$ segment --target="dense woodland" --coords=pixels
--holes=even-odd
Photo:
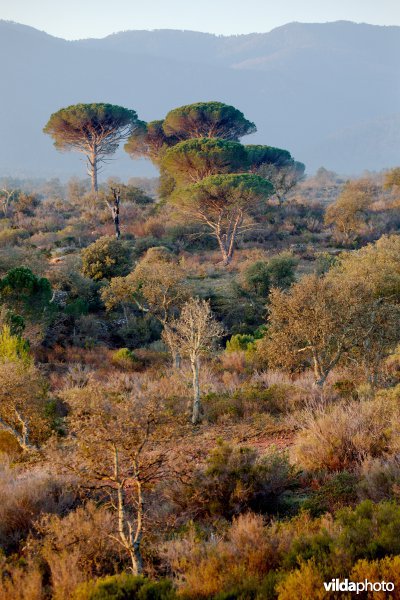
[[[400,598],[400,168],[348,179],[321,167],[314,176],[305,176],[305,167],[288,150],[244,143],[255,127],[237,108],[214,102],[179,107],[162,120],[144,124],[133,111],[109,105],[76,105],[53,114],[45,128],[58,149],[82,151],[91,177],[49,181],[0,179],[0,557],[1,563],[0,600],[210,599],[221,600],[302,600],[352,597],[325,591],[323,582],[335,578],[395,582],[392,599]],[[160,178],[98,181],[98,172],[113,173],[108,160],[121,142],[132,158],[149,158],[159,170]],[[381,592],[359,598],[387,598]]]

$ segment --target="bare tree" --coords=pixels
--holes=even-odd
[[[274,195],[277,200],[280,207],[282,205],[287,195],[304,177],[304,164],[295,161],[287,165],[264,164],[260,166],[256,173],[271,182],[274,187]]]
[[[180,348],[180,353],[189,358],[191,365],[193,380],[193,391],[192,424],[200,423],[202,410],[201,406],[200,383],[200,358],[210,351],[216,339],[222,335],[222,328],[220,324],[216,322],[212,314],[209,302],[198,299],[191,299],[183,305],[180,317],[171,322],[168,331],[163,334],[164,341],[172,348]]]
[[[11,203],[17,195],[17,190],[10,188],[6,186],[0,189],[0,199],[4,216],[5,217],[9,216],[8,215],[9,207]]]
[[[116,234],[116,238],[119,239],[121,234],[119,224],[120,226],[119,213],[120,201],[120,197],[121,193],[120,188],[111,188],[113,195],[114,202],[111,204],[106,200],[108,208],[110,209],[112,217],[115,227]]]
[[[130,389],[116,389],[112,382],[107,386],[100,387],[92,383],[85,387],[73,388],[64,392],[64,397],[70,407],[68,422],[70,435],[67,442],[70,452],[67,462],[69,468],[79,475],[83,485],[97,491],[102,490],[107,492],[110,503],[116,514],[116,532],[113,537],[127,553],[130,559],[132,572],[136,575],[142,573],[143,567],[141,547],[146,520],[145,499],[145,491],[166,475],[167,451],[162,446],[164,419],[160,403]]]

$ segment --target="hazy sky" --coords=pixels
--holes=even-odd
[[[384,25],[400,25],[400,0],[0,0],[0,19],[11,20],[29,25],[66,39],[74,39],[86,37],[101,37],[117,31],[131,29],[157,29],[161,28],[188,29],[223,34],[263,32],[292,21],[309,22],[322,22],[340,20],[347,20]]]

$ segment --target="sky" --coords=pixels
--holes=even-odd
[[[276,27],[293,21],[308,22],[321,22],[345,20],[381,25],[400,25],[400,0],[110,0],[0,0],[0,19],[9,20],[29,25],[53,35],[67,39],[77,39],[91,37],[102,37],[118,31],[136,29],[186,29],[227,35],[255,32],[267,32]]]

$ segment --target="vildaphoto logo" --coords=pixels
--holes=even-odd
[[[343,580],[333,579],[328,582],[324,582],[324,586],[326,591],[337,592],[344,591],[354,592],[358,594],[365,591],[373,591],[377,592],[382,591],[393,591],[395,586],[393,582],[387,582],[383,581],[377,582],[371,582],[366,579],[361,582],[357,582],[349,581],[347,578]]]

